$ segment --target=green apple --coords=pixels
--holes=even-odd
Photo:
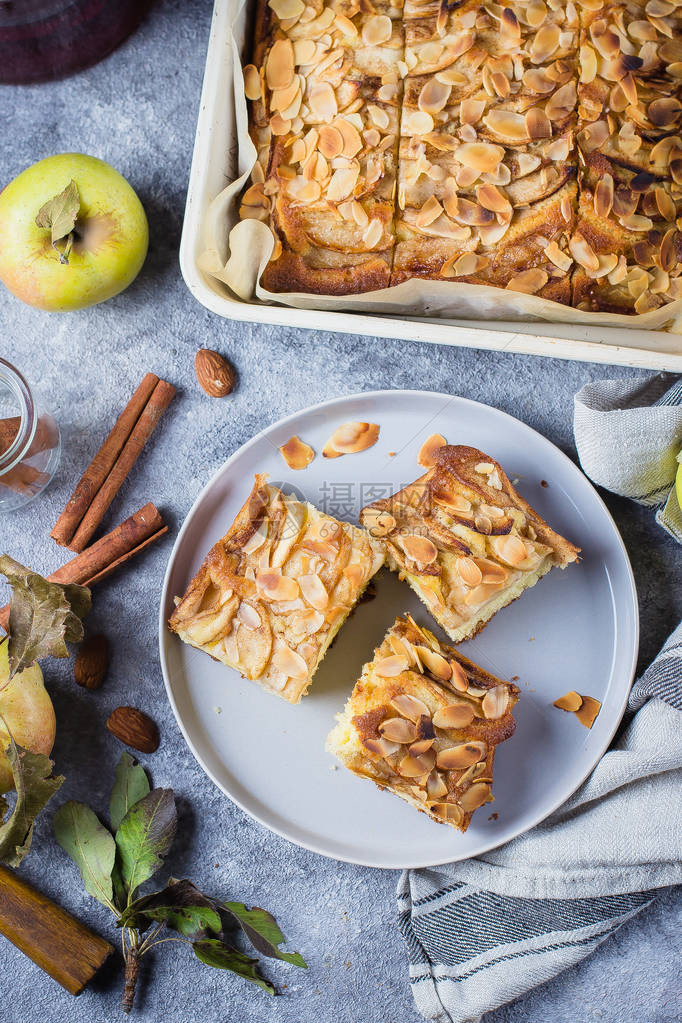
[[[682,510],[682,461],[681,461],[676,473],[676,491],[678,503]],[[679,460],[682,456],[682,452],[678,456]]]
[[[44,687],[43,674],[37,662],[18,674],[7,684],[9,673],[7,643],[3,641],[0,645],[0,794],[14,788],[13,777],[5,751],[9,745],[8,726],[17,745],[37,753],[50,754],[54,743],[56,730],[54,709],[49,695]]]
[[[112,167],[100,159],[81,154],[68,153],[46,158],[26,169],[0,192],[0,280],[18,297],[29,304],[48,311],[71,311],[102,302],[121,292],[134,280],[143,265],[148,245],[148,224],[141,202],[129,183]],[[53,232],[36,224],[36,218],[47,203],[66,189],[72,181],[77,188],[76,217],[69,243],[53,245]]]

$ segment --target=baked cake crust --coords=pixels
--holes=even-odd
[[[335,755],[349,770],[394,793],[435,820],[466,832],[475,809],[492,800],[493,766],[496,746],[514,734],[515,726],[512,711],[520,693],[518,687],[493,676],[445,644],[441,644],[427,629],[419,628],[409,615],[397,619],[376,651],[373,661],[366,664],[343,713],[327,739],[327,751]]]
[[[225,536],[214,545],[169,619],[169,627],[185,642],[204,651],[289,702],[297,703],[306,691],[331,642],[385,557],[379,545],[364,531],[330,517],[268,484],[264,475],[257,475],[252,492]]]
[[[561,568],[578,559],[579,549],[555,532],[517,492],[497,461],[473,447],[445,445],[434,452],[434,465],[426,474],[388,499],[375,502],[361,511],[361,523],[385,546],[388,566],[407,580],[434,617],[455,643],[475,635],[497,611],[511,602],[557,564]]]
[[[503,6],[441,0],[374,0],[258,0],[253,64],[245,69],[251,135],[259,155],[239,215],[269,224],[276,244],[262,280],[268,290],[343,295],[377,290],[417,277],[506,288],[594,311],[644,313],[682,297],[682,74],[682,8],[663,0],[592,0],[587,4],[512,0]]]

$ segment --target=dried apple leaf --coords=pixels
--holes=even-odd
[[[10,678],[40,658],[47,656],[62,658],[70,656],[65,642],[81,642],[84,632],[81,619],[89,612],[91,605],[89,588],[73,584],[61,584],[50,582],[5,554],[0,556],[0,573],[6,577],[13,589],[10,605],[9,632],[9,658]]]
[[[235,902],[226,902],[221,905],[231,916],[235,918],[253,946],[262,954],[272,958],[276,958],[301,968],[307,968],[307,964],[301,955],[297,952],[289,953],[282,952],[279,947],[286,940],[275,919],[270,913],[258,907],[248,909],[243,903]]]
[[[51,231],[51,238],[52,244],[68,236],[74,229],[79,214],[81,201],[78,188],[73,178],[64,190],[46,202],[40,209],[35,219],[37,226]]]
[[[256,984],[272,995],[276,994],[275,989],[271,984],[259,976],[257,972],[258,961],[240,952],[219,939],[205,939],[194,942],[192,947],[197,958],[204,964],[215,968],[228,970]]]
[[[12,867],[18,866],[30,850],[34,820],[64,781],[63,776],[52,776],[53,762],[43,754],[37,754],[18,746],[10,734],[10,743],[6,752],[13,775],[17,795],[13,811],[3,824],[2,819],[8,808],[7,801],[3,799],[0,808],[0,861]]]

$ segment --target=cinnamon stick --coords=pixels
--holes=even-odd
[[[109,474],[147,404],[159,380],[155,374],[147,373],[116,422],[105,441],[86,470],[58,519],[50,535],[60,546],[69,546],[74,534],[97,493]]]
[[[121,486],[146,444],[164,412],[174,397],[176,390],[172,385],[163,380],[159,380],[140,416],[109,473],[91,503],[68,545],[73,551],[83,551],[89,542]]]
[[[90,586],[101,581],[117,568],[165,534],[168,530],[164,523],[158,510],[151,501],[110,532],[47,577],[50,581],[62,583],[77,583]],[[9,605],[0,609],[0,626],[7,632],[9,621]]]

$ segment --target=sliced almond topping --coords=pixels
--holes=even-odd
[[[539,28],[534,37],[530,49],[531,60],[536,64],[541,64],[546,62],[553,54],[559,46],[560,32],[559,26],[555,24],[547,24]]]
[[[261,624],[261,617],[257,610],[252,605],[242,602],[239,606],[237,613],[237,617],[245,627],[254,630],[259,628]]]
[[[581,233],[577,232],[569,239],[569,249],[575,261],[586,269],[595,271],[599,269],[599,261],[596,254],[590,245]]]
[[[464,821],[464,813],[460,806],[455,803],[442,802],[431,804],[430,810],[438,817],[451,822],[457,825],[461,825]]]
[[[416,650],[422,663],[433,676],[443,681],[447,681],[451,678],[452,672],[452,668],[449,662],[441,655],[437,652],[425,646],[417,646]]]
[[[510,202],[497,186],[489,184],[478,186],[477,193],[477,198],[480,205],[487,209],[497,213],[507,214],[512,212],[512,207]]]
[[[305,5],[301,0],[268,0],[268,5],[274,12],[281,21],[293,18],[299,18],[304,11]]]
[[[395,696],[391,701],[391,705],[402,715],[415,723],[419,721],[423,717],[430,715],[429,708],[419,699],[409,694],[402,693]]]
[[[551,122],[546,112],[538,107],[532,107],[525,113],[526,128],[529,139],[534,140],[544,138],[551,138],[552,134],[552,129]]]
[[[480,569],[472,558],[468,556],[457,558],[456,564],[456,568],[459,575],[463,582],[468,586],[478,586],[482,581],[482,573]]]
[[[563,251],[555,241],[551,241],[544,249],[545,256],[556,266],[565,271],[569,270],[573,263],[573,259],[568,254]]]
[[[417,215],[415,223],[419,227],[427,227],[435,221],[443,214],[443,208],[435,196],[431,196],[426,202]]]
[[[448,706],[436,712],[433,717],[433,723],[436,727],[445,729],[454,728],[462,728],[467,726],[474,720],[474,711],[470,704],[461,703]]]
[[[428,776],[426,785],[427,793],[431,798],[440,798],[448,794],[448,788],[442,776],[437,770],[433,770]]]
[[[491,788],[489,784],[479,781],[477,781],[466,790],[459,799],[459,804],[465,812],[472,812],[490,800],[491,792]]]
[[[504,157],[505,150],[501,146],[483,142],[474,142],[461,144],[455,151],[455,158],[466,166],[483,173],[495,171]]]
[[[583,699],[581,695],[575,691],[570,691],[554,701],[553,705],[558,708],[568,712],[576,712],[582,707]]]
[[[504,716],[506,712],[509,700],[509,694],[506,686],[497,686],[488,690],[482,701],[482,707],[484,715],[488,719],[498,719]]]
[[[501,110],[491,110],[482,121],[494,134],[512,142],[523,142],[528,140],[528,133],[525,116],[502,108]]]
[[[478,741],[461,744],[440,751],[437,756],[437,766],[444,770],[453,770],[464,769],[484,759],[487,753],[487,746],[485,742]]]
[[[332,86],[326,82],[320,82],[313,86],[307,98],[309,106],[314,116],[319,120],[323,122],[331,122],[336,116],[338,111],[336,97]]]
[[[379,730],[382,736],[393,742],[397,742],[403,744],[413,743],[417,735],[415,724],[410,721],[400,717],[395,717],[384,720],[379,726]]]
[[[275,570],[265,570],[258,573],[256,577],[256,584],[261,596],[270,601],[294,601],[299,595],[299,586],[296,579],[286,576]]]
[[[396,520],[390,513],[369,507],[362,512],[362,520],[363,524],[373,537],[383,537],[388,535],[396,528],[397,524]]]
[[[433,498],[435,503],[451,512],[462,512],[467,513],[471,511],[472,507],[470,502],[463,495],[455,494],[439,494]]]
[[[319,130],[319,141],[318,143],[320,151],[327,159],[333,159],[342,153],[344,144],[342,135],[336,127],[326,124],[322,124]]]
[[[340,117],[335,121],[335,126],[342,136],[343,146],[342,152],[345,157],[351,159],[357,155],[362,148],[362,140],[357,129],[347,117]]]
[[[349,38],[354,38],[359,34],[356,26],[347,16],[337,13],[335,19],[335,26],[343,35]]]
[[[535,294],[546,284],[549,278],[546,272],[538,268],[534,268],[522,272],[511,279],[506,285],[506,289],[529,294]]]
[[[434,127],[434,123],[432,115],[426,111],[405,109],[403,113],[401,127],[403,136],[423,136],[433,131]]]
[[[597,183],[594,195],[594,208],[596,215],[603,218],[608,217],[613,204],[614,192],[614,185],[612,176],[606,173]]]
[[[299,175],[287,181],[286,186],[287,194],[296,201],[306,203],[315,201],[320,198],[321,192],[321,187],[318,181],[312,180],[307,180],[303,177]]]
[[[397,655],[390,655],[379,660],[374,663],[374,671],[382,677],[389,678],[397,676],[408,669],[408,661],[406,657]]]
[[[363,746],[371,752],[383,757],[388,757],[397,752],[400,748],[400,744],[381,738],[377,739],[369,737],[362,740]]]
[[[492,521],[487,515],[477,514],[474,518],[474,526],[476,531],[484,535],[490,535],[492,532]]]
[[[322,582],[318,576],[314,574],[305,574],[298,577],[298,581],[302,595],[307,602],[314,608],[319,611],[325,610],[328,606],[329,596]]]
[[[460,120],[462,124],[477,125],[484,113],[486,106],[486,101],[468,98],[461,101],[460,106]]]
[[[274,653],[272,657],[272,664],[280,671],[289,678],[300,680],[307,678],[309,673],[307,664],[302,656],[285,645],[278,648]]]
[[[369,46],[380,45],[390,40],[392,35],[392,23],[389,17],[385,15],[376,15],[368,18],[363,27],[362,32],[362,38],[364,43]]]
[[[316,53],[316,46],[312,39],[296,39],[293,44],[294,48],[294,58],[296,66],[306,65],[312,62]]]
[[[475,562],[482,574],[482,579],[483,583],[504,583],[508,575],[508,571],[504,567],[489,559],[483,558],[476,558]]]
[[[247,99],[252,100],[257,100],[261,98],[261,92],[260,75],[258,69],[252,64],[248,64],[243,69],[245,92]]]
[[[288,39],[278,39],[273,45],[268,54],[265,67],[266,82],[270,90],[287,88],[291,84],[295,71],[294,54],[292,42]]]
[[[371,220],[363,234],[362,238],[367,251],[372,249],[381,241],[383,234],[383,222],[378,218]]]
[[[439,434],[432,434],[426,440],[421,447],[417,459],[418,464],[429,469],[436,464],[436,454],[439,449],[447,444],[446,438]]]
[[[676,218],[676,204],[667,191],[662,187],[655,188],[655,199],[660,215],[665,219],[671,221]]]
[[[587,729],[591,728],[601,709],[601,702],[589,696],[582,696],[582,706],[575,712],[578,719]]]
[[[457,661],[453,660],[450,663],[452,671],[452,675],[449,683],[457,690],[461,692],[467,692],[469,688],[468,678],[462,666]]]
[[[283,445],[279,449],[285,461],[290,469],[295,470],[303,470],[314,458],[315,454],[313,449],[294,435]]]
[[[414,534],[406,534],[399,537],[397,541],[409,559],[413,561],[420,566],[424,566],[433,563],[437,558],[438,554],[438,550],[435,544],[426,537],[421,536]]]
[[[444,108],[447,103],[450,96],[451,86],[447,84],[440,82],[435,78],[430,78],[422,88],[418,100],[418,106],[421,111],[431,114],[437,113]]]
[[[349,422],[342,425],[332,434],[324,449],[330,448],[338,454],[345,454],[362,452],[373,446],[378,439],[380,427],[376,424],[361,422]]]
[[[436,755],[432,748],[417,756],[409,754],[402,760],[398,766],[398,772],[404,777],[412,778],[417,777],[422,777],[432,771],[436,764]]]
[[[511,535],[491,536],[490,544],[496,556],[507,564],[513,567],[517,566],[527,559],[528,555],[527,549],[523,541],[519,537]]]

